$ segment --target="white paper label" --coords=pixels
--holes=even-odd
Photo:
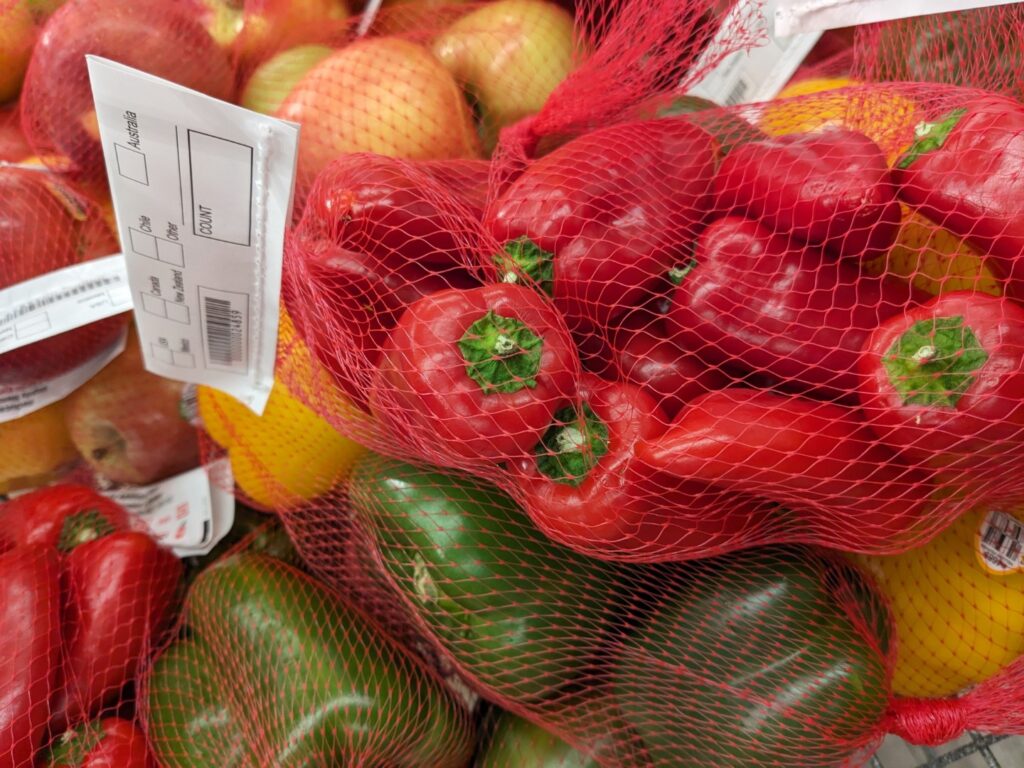
[[[102,491],[104,495],[116,501],[138,517],[148,532],[162,544],[171,548],[181,558],[207,554],[230,530],[234,521],[234,497],[231,490],[230,462],[223,458],[206,467],[200,467],[152,485],[142,486],[124,486]]]
[[[977,553],[982,567],[995,574],[1007,574],[1021,570],[1024,565],[1024,525],[1012,515],[996,510],[991,510],[986,515],[979,528],[977,536]]]
[[[767,6],[760,9],[757,23],[765,39],[765,45],[748,51],[738,51],[728,56],[699,83],[689,89],[689,93],[726,106],[771,100],[780,92],[820,38],[820,31],[781,39],[770,33],[771,8]],[[737,19],[750,15],[757,0],[741,0],[722,24],[719,36],[726,36],[733,29]],[[708,48],[713,52],[721,42],[717,37]],[[699,59],[696,68],[702,67]]]
[[[807,0],[776,0],[775,16],[775,33],[778,37],[850,26],[854,26],[911,17],[1011,4],[1020,0],[899,0]]]
[[[273,383],[284,232],[290,216],[299,126],[240,108],[102,58],[88,55],[87,59],[106,163],[146,368],[166,378],[212,386],[231,394],[261,415]]]
[[[127,328],[112,344],[92,358],[74,368],[51,379],[35,382],[26,388],[11,390],[0,389],[0,423],[11,421],[43,408],[65,398],[93,377],[124,350],[127,337]]]
[[[124,258],[120,255],[112,255],[68,267],[13,285],[0,291],[0,354],[25,346],[132,309],[132,304]]]

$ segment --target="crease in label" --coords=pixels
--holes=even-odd
[[[147,370],[167,378],[215,387],[234,396],[259,415],[263,412],[273,381],[285,228],[290,219],[297,157],[298,126],[224,102],[100,57],[88,55],[87,59],[113,203],[125,254],[129,286]]]

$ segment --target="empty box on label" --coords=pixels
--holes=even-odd
[[[252,146],[189,129],[188,136],[189,166],[191,178],[193,233],[198,236],[244,246],[251,245],[251,225],[253,150]]]
[[[120,144],[115,144],[115,154],[119,174],[123,177],[144,185],[148,186],[148,171],[146,154]]]

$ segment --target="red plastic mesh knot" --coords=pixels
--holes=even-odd
[[[514,157],[518,156],[528,158],[532,156],[540,137],[536,129],[537,115],[532,114],[507,127],[501,131],[500,142],[504,149]]]
[[[961,736],[968,726],[969,708],[964,699],[931,699],[897,698],[890,705],[886,721],[886,730],[915,745],[926,746],[937,746],[954,740]]]

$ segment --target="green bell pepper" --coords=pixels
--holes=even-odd
[[[624,642],[615,674],[616,697],[626,720],[639,733],[655,765],[713,765],[717,768],[756,768],[781,765],[834,766],[867,744],[886,710],[889,694],[886,658],[888,651],[888,616],[884,606],[850,566],[800,548],[766,548],[713,559],[681,569],[665,588],[645,625]]]
[[[349,501],[380,557],[379,563],[401,591],[410,612],[421,620],[461,669],[492,692],[520,701],[541,699],[553,694],[590,664],[602,643],[605,628],[613,617],[617,588],[615,567],[583,557],[546,539],[510,497],[477,478],[419,467],[369,453],[355,464],[349,485]]]
[[[146,685],[150,737],[156,755],[169,768],[191,768],[245,764],[273,765],[277,768],[310,768],[327,765],[386,765],[390,768],[463,768],[473,750],[469,715],[435,676],[383,635],[359,613],[313,579],[286,564],[263,555],[241,554],[222,560],[199,575],[190,590],[185,611],[192,637],[174,644],[156,663]]]
[[[477,768],[599,768],[600,763],[582,753],[561,739],[529,721],[504,712],[495,722],[486,746],[476,764]]]

